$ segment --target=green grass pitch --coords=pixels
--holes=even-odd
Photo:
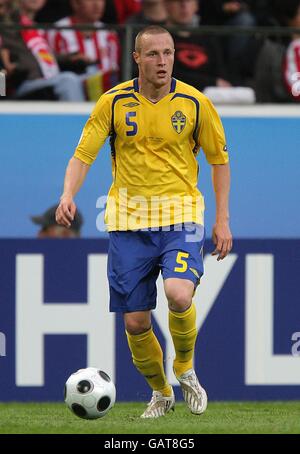
[[[205,414],[198,416],[190,414],[183,403],[176,404],[175,412],[156,420],[143,420],[139,417],[146,405],[141,403],[117,403],[107,416],[102,419],[91,421],[82,420],[76,417],[68,410],[64,404],[56,403],[0,403],[0,434],[22,434],[26,433],[41,434],[173,434],[225,434],[229,433],[236,434],[244,433],[267,434],[286,433],[300,434],[300,402],[225,402],[219,403],[211,401]]]

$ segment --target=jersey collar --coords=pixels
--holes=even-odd
[[[176,88],[176,79],[172,77],[171,81],[170,92],[170,93],[174,93]],[[135,78],[133,82],[134,87],[134,91],[138,93],[139,93],[139,91],[138,78]]]

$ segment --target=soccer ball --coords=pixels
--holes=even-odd
[[[64,393],[65,402],[71,411],[77,416],[84,419],[94,419],[101,418],[106,415],[113,406],[115,402],[116,392],[115,385],[107,374],[103,371],[92,367],[81,369],[71,375],[65,384]]]

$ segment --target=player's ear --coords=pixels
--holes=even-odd
[[[138,65],[139,61],[139,53],[134,51],[132,55],[133,55],[134,62],[135,61]]]

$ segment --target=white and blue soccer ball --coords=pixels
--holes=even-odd
[[[64,394],[65,403],[74,414],[79,417],[85,419],[96,419],[104,417],[114,405],[116,396],[116,391],[115,386],[108,374],[97,368],[90,367],[85,369],[81,369],[71,375],[68,379],[65,385]]]

